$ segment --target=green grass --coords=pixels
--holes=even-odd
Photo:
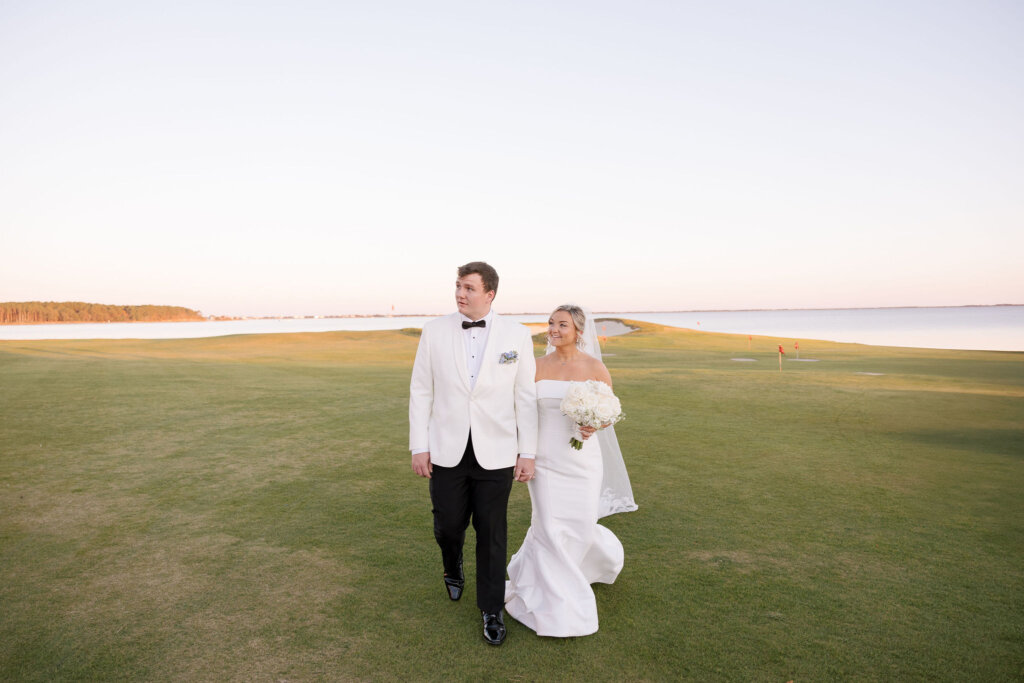
[[[617,428],[641,510],[604,520],[626,546],[626,565],[616,585],[596,587],[601,631],[580,639],[541,639],[509,618],[509,642],[495,649],[482,642],[472,586],[459,604],[444,599],[425,482],[411,474],[407,447],[407,384],[417,338],[412,332],[294,334],[166,341],[0,342],[0,679],[355,680],[414,679],[451,680],[1020,680],[1024,665],[1024,354],[882,348],[801,340],[801,355],[818,363],[777,362],[774,339],[710,334],[638,324],[639,332],[607,341],[607,360],[629,418]],[[529,521],[529,495],[517,484],[510,503],[510,551],[518,547]]]

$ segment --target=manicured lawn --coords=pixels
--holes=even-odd
[[[616,585],[596,587],[602,629],[590,638],[542,639],[510,619],[508,643],[495,649],[482,642],[471,581],[462,603],[444,598],[425,482],[411,474],[407,446],[407,383],[417,340],[415,332],[324,333],[162,341],[0,342],[0,680],[419,680],[1018,680],[1024,677],[1024,354],[883,348],[800,340],[801,356],[818,362],[777,361],[775,340],[703,333],[639,324],[641,331],[607,341],[606,358],[629,418],[617,428],[641,510],[604,520],[626,546],[626,566]],[[517,484],[510,505],[510,551],[518,547],[529,521],[529,495]]]

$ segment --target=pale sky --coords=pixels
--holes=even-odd
[[[495,308],[505,312],[545,312],[568,299],[607,311],[1024,303],[1024,3],[1013,1],[748,2],[222,2],[0,1],[0,301],[51,300],[183,305],[211,314],[243,315],[449,312],[456,266],[470,260],[488,260],[502,277]]]

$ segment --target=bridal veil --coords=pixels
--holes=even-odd
[[[605,517],[617,513],[637,510],[623,456],[613,426],[610,426],[596,433],[602,454],[603,466],[603,474],[599,507],[599,517]],[[585,322],[582,339],[584,343],[583,351],[601,360],[602,356],[595,323],[591,310],[584,308]],[[547,353],[553,352],[555,348],[548,344]]]

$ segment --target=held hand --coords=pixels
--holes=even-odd
[[[582,438],[585,441],[597,431],[595,428],[581,425],[579,428]]]
[[[525,482],[531,480],[535,475],[535,464],[533,459],[518,457],[514,472],[514,479],[521,482]]]
[[[411,463],[413,472],[419,476],[427,478],[431,478],[432,469],[432,465],[429,452],[425,452],[413,455],[412,454]]]

